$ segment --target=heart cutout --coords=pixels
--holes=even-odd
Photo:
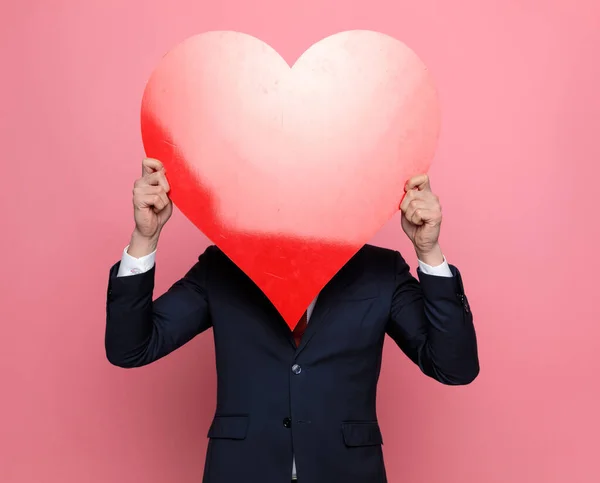
[[[332,35],[309,47],[291,67],[267,44],[242,32],[207,32],[185,40],[163,58],[149,80],[143,96],[141,121],[143,142],[147,156],[161,160],[167,169],[173,203],[215,244],[256,283],[292,330],[309,304],[342,267],[398,210],[405,182],[413,175],[426,172],[435,152],[440,124],[437,93],[430,72],[412,50],[394,38],[373,31],[348,31]]]

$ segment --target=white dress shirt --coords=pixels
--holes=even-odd
[[[143,273],[152,269],[155,263],[156,251],[140,258],[133,257],[127,253],[127,246],[123,252],[121,261],[117,275],[119,277],[131,276]],[[431,266],[419,260],[418,264],[421,271],[426,274],[435,276],[452,277],[453,275],[445,258],[443,264],[436,266]],[[318,294],[307,309],[307,321],[310,321],[311,316],[315,306],[318,296]],[[292,480],[296,480],[296,470],[295,459],[293,459],[292,466]]]

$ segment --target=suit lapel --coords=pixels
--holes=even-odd
[[[353,284],[360,275],[360,264],[355,261],[356,254],[332,279],[324,288],[319,295],[306,329],[295,355],[297,357],[308,344],[317,332],[333,319],[329,315],[337,300],[343,297],[345,290]]]
[[[258,313],[258,320],[270,330],[274,331],[278,337],[283,337],[295,350],[296,346],[293,334],[289,327],[276,308],[268,298],[249,276],[236,266],[233,262],[228,259],[234,268],[241,281],[240,285],[247,293],[246,300],[254,306]]]

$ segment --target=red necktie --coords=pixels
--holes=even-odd
[[[293,334],[297,348],[299,346],[303,335],[306,329],[307,325],[307,312],[305,312],[295,327],[293,331]]]

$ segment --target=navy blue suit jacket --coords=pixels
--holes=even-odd
[[[452,265],[453,278],[419,274],[419,282],[398,252],[367,245],[358,252],[322,290],[300,346],[296,347],[290,329],[258,287],[216,247],[209,247],[185,276],[153,302],[154,270],[130,277],[117,277],[118,263],[110,271],[107,301],[106,354],[111,364],[128,368],[146,365],[170,353],[212,326],[215,344],[218,386],[216,414],[208,432],[209,441],[203,483],[289,483],[294,454],[300,483],[386,483],[382,446],[382,436],[376,415],[376,391],[386,333],[424,373],[446,385],[470,384],[479,372],[476,338],[471,313],[458,269]]]

